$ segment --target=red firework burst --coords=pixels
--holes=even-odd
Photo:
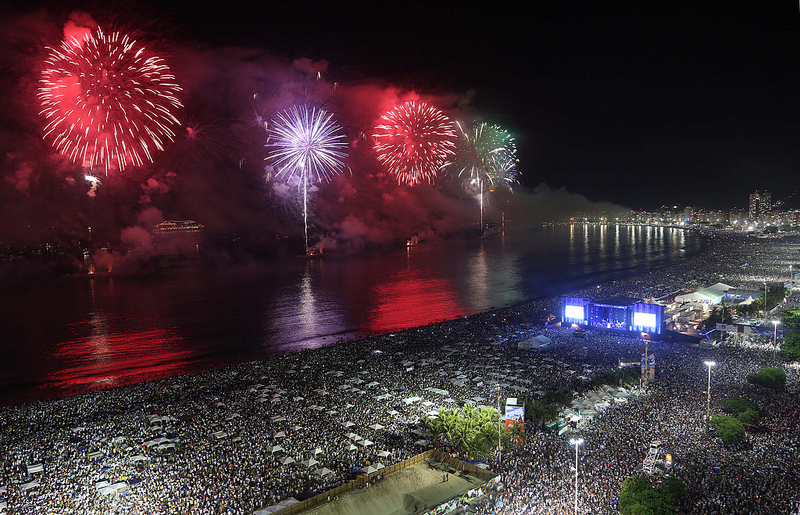
[[[409,101],[389,111],[382,117],[373,134],[374,146],[380,163],[402,183],[414,185],[424,181],[432,183],[437,173],[455,153],[456,143],[456,134],[453,122],[439,110],[423,102]]]
[[[174,113],[182,106],[176,95],[181,89],[164,61],[127,36],[115,31],[108,34],[97,28],[81,41],[74,39],[63,42],[59,48],[50,48],[41,75],[38,96],[42,106],[40,113],[45,122],[44,136],[58,152],[92,168],[123,170],[128,165],[140,166],[146,161],[152,162],[154,152],[163,150],[166,144],[174,139],[173,128],[180,125]]]

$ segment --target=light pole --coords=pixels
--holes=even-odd
[[[764,282],[764,309],[765,312],[764,317],[764,321],[766,324],[767,318],[767,284],[768,283]]]
[[[578,447],[585,441],[581,438],[576,439],[570,439],[569,442],[570,444],[575,446],[575,498],[574,511],[575,515],[578,515]]]
[[[776,363],[777,340],[777,325],[780,324],[780,321],[776,320],[771,321],[774,325],[773,351],[773,367]]]
[[[707,430],[708,432],[710,421],[710,408],[711,392],[710,388],[711,384],[710,382],[711,378],[711,367],[717,364],[713,361],[704,361],[704,364],[708,366],[708,375],[707,398],[707,412],[706,416],[707,426]]]
[[[642,369],[642,373],[640,377],[640,390],[642,387],[642,379],[644,376],[645,380],[649,371],[648,369],[649,365],[648,358],[648,347],[649,341],[645,338],[647,334],[643,332],[641,334],[642,339],[645,341],[645,351],[643,365]]]
[[[501,412],[502,406],[500,398],[500,385],[498,382],[497,387],[497,398],[499,419],[498,424],[498,444],[497,448],[498,456],[498,466],[502,463],[501,438],[501,434],[503,423],[503,415]]]

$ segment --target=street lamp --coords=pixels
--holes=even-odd
[[[767,310],[767,284],[768,283],[764,282],[764,322],[766,322],[768,313]]]
[[[648,370],[648,340],[646,339],[647,333],[642,332],[640,336],[644,340],[645,344],[645,350],[644,357],[641,370],[640,381],[640,390],[643,385],[643,380],[646,382]]]
[[[776,320],[771,321],[774,325],[773,351],[773,367],[776,363],[776,359],[777,341],[777,325],[780,324],[780,321]]]
[[[585,441],[581,438],[576,439],[570,439],[569,442],[570,444],[575,446],[575,508],[575,515],[578,515],[578,447]]]
[[[502,405],[500,398],[500,385],[498,382],[497,387],[497,392],[498,414],[500,415],[498,423],[498,444],[497,448],[498,456],[498,464],[502,463],[501,438],[501,433],[503,424]]]
[[[704,361],[704,364],[708,366],[708,375],[707,398],[707,412],[706,416],[707,426],[707,432],[710,422],[710,408],[711,392],[710,388],[711,384],[710,382],[711,378],[711,367],[717,364],[713,361]]]

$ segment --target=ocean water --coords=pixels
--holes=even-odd
[[[325,345],[367,334],[384,333],[459,317],[650,270],[702,252],[707,243],[700,235],[680,229],[589,225],[562,225],[512,230],[486,239],[438,241],[381,253],[255,264],[223,270],[193,266],[149,276],[67,277],[43,287],[4,294],[0,300],[0,406],[94,390]]]

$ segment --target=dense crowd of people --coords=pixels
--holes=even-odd
[[[368,465],[397,463],[426,449],[430,445],[417,423],[433,410],[469,403],[496,406],[499,397],[535,397],[545,390],[565,387],[580,393],[590,387],[584,378],[640,357],[644,343],[632,337],[589,331],[579,339],[570,328],[546,327],[540,323],[557,310],[559,300],[550,298],[453,321],[224,368],[50,401],[3,408],[0,426],[0,512],[34,514],[249,513],[291,497],[304,498],[347,482]],[[766,392],[746,382],[746,375],[773,361],[769,351],[755,345],[701,347],[678,343],[649,342],[649,350],[657,355],[657,377],[627,403],[609,406],[598,420],[580,430],[578,499],[581,513],[613,513],[622,481],[640,467],[652,440],[659,439],[674,458],[673,473],[687,484],[687,494],[680,502],[680,512],[713,513],[797,513],[800,497],[795,486],[800,483],[800,402],[797,396],[798,369],[777,358],[787,372],[787,392]],[[650,298],[678,289],[700,287],[719,281],[745,288],[787,275],[795,244],[713,233],[714,245],[704,254],[663,269],[572,293],[593,298],[616,295]],[[575,448],[561,435],[529,429],[525,445],[506,450],[491,463],[503,487],[479,513],[573,513]],[[760,404],[762,425],[736,446],[726,446],[707,429],[705,419],[708,358],[718,363],[712,370],[712,414],[721,412],[719,402],[724,396],[744,395]],[[540,334],[550,337],[552,344],[536,351],[518,349],[516,342]]]

